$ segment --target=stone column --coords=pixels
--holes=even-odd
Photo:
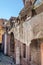
[[[7,52],[7,33],[5,33],[4,36],[4,53],[6,56]]]
[[[18,46],[16,49],[16,64],[19,65],[20,65],[20,48]]]

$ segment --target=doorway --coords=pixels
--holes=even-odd
[[[41,58],[40,45],[40,41],[36,39],[32,40],[30,45],[31,53],[31,65],[33,64],[34,65],[41,65]]]
[[[13,32],[11,32],[10,37],[10,47],[11,57],[14,53],[14,36]]]
[[[2,43],[0,43],[0,52],[2,52]]]

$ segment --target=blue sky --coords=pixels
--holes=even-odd
[[[8,19],[12,16],[14,16],[15,17],[16,15],[17,17],[20,11],[23,7],[23,4],[22,0],[0,0],[0,18],[4,18]]]
[[[35,5],[39,5],[40,4],[42,0],[37,0]]]

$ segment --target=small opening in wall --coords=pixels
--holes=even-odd
[[[23,57],[26,58],[26,44],[23,44]]]
[[[32,9],[32,17],[36,15],[37,14],[35,10],[36,9]]]

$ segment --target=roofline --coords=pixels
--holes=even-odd
[[[34,6],[34,10],[35,9],[42,5],[43,3],[43,2],[41,3],[39,4],[41,5]]]

